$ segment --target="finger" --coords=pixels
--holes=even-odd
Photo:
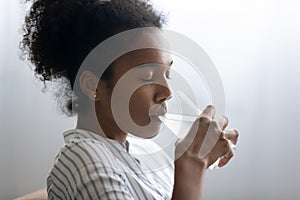
[[[224,156],[220,158],[218,165],[218,167],[222,167],[228,163],[233,156],[234,154],[234,152],[231,148]]]
[[[230,140],[232,143],[236,145],[238,140],[239,134],[239,133],[236,129],[232,129],[230,130],[226,130],[224,135],[226,139]]]
[[[218,141],[219,141],[222,137],[224,141],[225,140],[222,131],[219,126],[218,122],[216,120],[212,120],[209,125],[207,132],[205,136],[202,145],[201,143],[200,154],[199,152],[200,157],[204,157],[209,153],[210,153]],[[226,152],[225,150],[224,154]]]
[[[213,119],[215,114],[215,107],[211,105],[208,105],[203,111],[200,115],[200,117],[209,117],[207,118]]]
[[[229,122],[228,118],[225,116],[220,116],[214,119],[218,124],[221,130],[224,130],[227,126]]]
[[[221,127],[223,131],[228,125],[229,121],[229,119],[225,116],[221,116],[223,117],[225,121],[222,127]]]

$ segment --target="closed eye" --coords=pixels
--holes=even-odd
[[[168,79],[172,79],[171,72],[169,69],[167,72],[166,70],[166,78]]]
[[[153,71],[148,71],[142,75],[141,80],[145,82],[149,82],[153,80]]]

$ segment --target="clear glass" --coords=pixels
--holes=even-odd
[[[168,114],[168,113],[163,116],[158,117],[160,118],[160,119],[164,124],[166,126],[179,138],[182,138],[186,136],[186,135],[189,131],[193,123],[194,123],[198,116],[194,115],[190,115],[174,114]],[[216,168],[218,168],[218,166],[220,158],[217,161],[210,166],[209,167],[210,170],[212,170]],[[235,150],[236,146],[229,140],[228,140],[230,147],[233,150]]]

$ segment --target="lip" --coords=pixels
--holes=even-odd
[[[167,112],[165,110],[164,112],[156,115],[150,115],[150,117],[157,117],[157,118],[161,116],[165,116]]]
[[[155,122],[162,123],[162,122],[159,117],[160,116],[150,116],[150,119]]]
[[[168,113],[167,112],[166,110],[161,110],[163,111],[158,111],[160,112],[153,115],[150,115],[150,117],[158,117],[156,118],[163,116],[164,116]]]
[[[167,108],[165,104],[156,104],[152,106],[149,111],[149,116],[152,117],[156,117],[158,118],[160,116],[164,116],[167,112]]]
[[[157,118],[161,116],[165,116],[167,112],[167,111],[168,110],[164,109],[162,110],[156,111],[158,112],[152,115],[149,116],[151,117],[157,117]]]

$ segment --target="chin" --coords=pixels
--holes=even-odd
[[[149,139],[153,138],[158,135],[159,131],[158,129],[156,132],[152,132],[145,135],[144,139]]]
[[[131,134],[137,137],[145,139],[149,139],[153,138],[158,135],[158,134],[160,130],[160,125],[157,126],[157,125],[153,126],[150,127],[146,129],[148,130],[144,130],[141,132],[142,131],[136,132],[138,131],[132,131]]]
[[[135,136],[141,138],[146,139],[150,139],[158,135],[158,134],[160,130],[160,126],[161,128],[162,122],[156,117],[143,122],[144,123],[139,123],[139,125],[137,125],[141,127],[140,131],[139,129],[133,129],[129,130],[130,133]],[[141,125],[142,124],[144,125]]]

